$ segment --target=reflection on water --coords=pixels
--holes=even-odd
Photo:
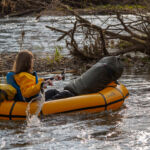
[[[124,84],[126,85],[130,92],[130,96],[125,102],[122,108],[117,111],[111,112],[106,112],[90,114],[81,114],[77,113],[73,114],[65,114],[53,115],[40,119],[35,117],[30,123],[26,122],[0,121],[0,149],[55,149],[74,150],[78,149],[89,150],[101,149],[108,150],[142,150],[148,150],[150,141],[150,118],[149,120],[150,113],[149,109],[150,105],[150,95],[148,90],[143,91],[143,88],[147,88],[150,87],[150,80],[148,72],[144,72],[137,74],[130,70],[126,70],[120,80]],[[65,83],[61,83],[63,87],[68,81],[74,77],[69,74],[66,79]]]
[[[33,17],[23,17],[19,18],[16,18],[0,19],[0,46],[1,44],[0,52],[9,51],[16,51],[20,50],[21,42],[21,35],[23,30],[25,33],[25,35],[23,43],[23,49],[29,49],[33,51],[37,51],[52,52],[56,49],[54,48],[59,45],[59,46],[64,47],[65,42],[57,42],[56,44],[56,40],[60,34],[61,33],[55,33],[45,27],[47,25],[53,26],[61,29],[62,28],[68,28],[71,26],[70,22],[72,18],[73,17],[67,17],[67,19],[62,19],[62,17],[43,17],[38,20],[37,20]],[[62,53],[65,54],[66,54],[69,52],[64,49]],[[59,20],[59,24],[58,22]]]

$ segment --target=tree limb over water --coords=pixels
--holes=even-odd
[[[130,52],[134,52],[139,51],[145,54],[150,55],[150,17],[149,13],[147,13],[143,14],[138,11],[133,13],[131,17],[131,15],[123,15],[122,13],[118,12],[117,11],[115,15],[110,15],[106,20],[101,23],[101,25],[96,24],[83,16],[80,15],[68,6],[66,5],[61,4],[61,8],[68,13],[76,17],[75,18],[72,28],[67,30],[68,31],[58,29],[54,27],[45,26],[48,28],[54,31],[62,33],[62,34],[58,39],[58,41],[64,39],[65,39],[66,43],[66,46],[70,51],[72,55],[77,56],[83,58],[88,58],[92,59],[99,58],[103,57],[107,55],[119,55],[124,54]],[[115,48],[115,52],[114,53],[111,49],[111,41],[114,40],[114,39],[120,41],[117,43],[118,49]],[[94,15],[95,18],[100,20],[99,16]],[[125,43],[123,47],[120,42]],[[108,20],[112,20],[110,24]],[[79,35],[81,39],[80,41],[79,39]],[[147,12],[150,12],[148,9]]]

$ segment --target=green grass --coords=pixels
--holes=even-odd
[[[95,7],[92,6],[85,9],[90,10],[105,9],[110,9],[108,10],[112,9],[111,10],[117,9],[122,10],[126,10],[141,9],[145,9],[146,7],[147,6],[137,5],[111,5],[109,4],[105,5],[93,6]]]

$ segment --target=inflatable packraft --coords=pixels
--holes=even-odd
[[[65,113],[78,112],[99,112],[109,110],[115,110],[120,108],[129,94],[127,88],[122,84],[117,84],[113,82],[109,84],[104,88],[104,89],[95,93],[89,94],[85,94],[68,98],[53,100],[47,101],[43,103],[42,108],[39,114],[39,118],[41,116],[47,116],[51,114]],[[10,100],[4,100],[0,101],[0,119],[3,120],[25,120],[27,116],[26,113],[27,108],[29,104],[28,102],[21,102],[12,100],[8,99]],[[39,103],[35,101],[30,104],[30,114],[34,114],[37,112],[39,104]]]

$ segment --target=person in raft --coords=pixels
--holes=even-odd
[[[16,57],[16,59],[13,66],[13,72],[9,72],[6,77],[7,79],[7,83],[11,85],[18,90],[14,100],[17,101],[24,101],[28,102],[32,100],[34,98],[39,95],[42,85],[45,89],[47,86],[48,85],[53,85],[52,82],[52,80],[48,79],[49,80],[45,80],[41,78],[38,79],[36,72],[33,73],[34,61],[33,53],[28,50],[21,50]],[[52,99],[56,99],[70,97],[75,95],[67,90],[65,90],[61,92],[55,89],[50,89],[45,92],[45,100],[47,101]],[[59,76],[56,76],[53,78],[61,80],[60,79],[62,78]]]

